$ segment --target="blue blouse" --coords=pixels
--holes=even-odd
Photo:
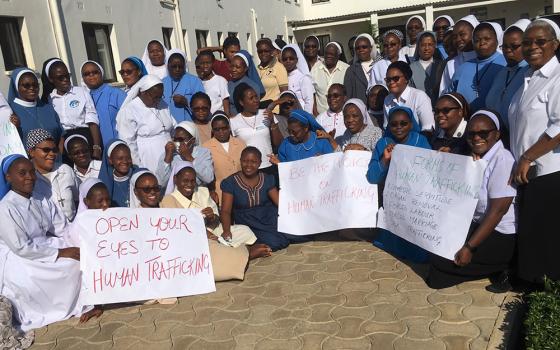
[[[41,128],[47,130],[55,139],[56,144],[58,144],[63,132],[62,126],[58,115],[51,104],[46,104],[39,99],[35,106],[24,106],[18,103],[18,99],[16,99],[10,103],[10,106],[13,111],[20,119],[21,131],[21,136],[23,144],[26,144],[27,135],[31,130]]]
[[[485,107],[486,98],[498,72],[506,65],[506,61],[502,53],[496,52],[488,58],[481,60],[477,58],[468,61],[462,64],[454,74],[452,80],[452,90],[463,95],[469,104],[472,111],[476,111]]]
[[[127,95],[124,91],[105,83],[98,88],[90,90],[90,93],[93,100],[98,115],[100,131],[103,143],[104,144],[113,139],[118,137],[118,134],[116,130],[116,117],[119,110]]]
[[[314,156],[332,153],[333,149],[330,143],[325,139],[319,139],[314,131],[310,131],[310,136],[308,140],[302,143],[295,143],[293,139],[290,137],[285,138],[278,149],[278,157],[281,162],[289,162],[309,158]]]
[[[389,144],[394,144],[396,143],[391,137],[383,137],[377,144],[372,154],[372,157],[369,163],[366,176],[369,183],[374,184],[379,184],[383,182],[387,175],[389,167],[384,164],[381,160],[385,149]],[[415,132],[411,132],[406,141],[402,144],[431,150],[431,147],[426,137],[421,134]]]
[[[169,76],[165,77],[163,80],[164,91],[163,95],[163,99],[167,104],[172,115],[178,123],[185,121],[192,121],[192,114],[190,108],[176,105],[173,99],[173,95],[181,95],[185,97],[190,105],[191,97],[197,92],[205,92],[202,82],[199,78],[186,72],[179,81],[175,80]]]

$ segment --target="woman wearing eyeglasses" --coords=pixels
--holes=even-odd
[[[413,87],[423,91],[429,96],[434,106],[439,94],[439,87],[445,66],[445,61],[441,59],[440,54],[436,47],[436,34],[432,32],[423,32],[418,35],[416,49],[410,67],[413,73],[410,84]]]
[[[60,150],[60,142],[63,130],[58,116],[52,105],[44,102],[38,98],[40,86],[34,71],[27,68],[16,68],[11,75],[8,96],[8,102],[13,112],[17,117],[21,139],[24,143],[30,130],[41,128],[47,130],[53,137]]]
[[[530,23],[529,19],[520,19],[505,30],[503,41],[502,50],[508,66],[502,68],[493,78],[493,83],[486,97],[486,107],[490,109],[498,111],[501,118],[500,121],[506,132],[509,128],[508,109],[513,96],[518,89],[523,85],[525,72],[529,69],[526,61],[524,60],[521,43],[523,38],[523,34],[525,30]],[[506,148],[509,144],[509,140],[505,140]]]
[[[404,37],[401,31],[394,29],[390,29],[382,35],[383,51],[383,58],[374,63],[369,74],[369,82],[368,86],[376,85],[377,84],[386,85],[385,80],[388,68],[393,63],[399,61],[406,63],[406,57],[399,52],[404,39]]]
[[[556,248],[560,245],[557,217],[560,210],[560,203],[558,195],[560,191],[560,100],[560,65],[555,54],[559,46],[560,29],[556,23],[547,19],[537,19],[530,24],[524,34],[522,44],[523,55],[530,68],[525,74],[523,87],[518,90],[512,99],[508,114],[510,129],[510,144],[516,163],[511,179],[518,184],[519,197],[518,204],[519,211],[518,240],[518,272],[521,279],[531,282],[542,283],[544,275],[553,280],[560,280],[560,256]]]
[[[465,131],[470,114],[469,106],[463,96],[457,93],[449,93],[441,96],[438,100],[434,109],[436,121],[436,131],[430,140],[433,149],[439,151],[465,155],[469,154],[470,151],[467,144],[465,136]]]
[[[167,104],[171,114],[175,119],[177,123],[187,120],[192,121],[192,111],[190,107],[191,97],[198,92],[204,92],[204,88],[202,82],[198,77],[186,72],[186,55],[183,51],[176,49],[172,49],[167,53],[166,62],[166,66],[168,71],[168,75],[162,79],[164,91],[162,100]]]
[[[59,150],[52,135],[47,131],[43,129],[35,129],[28,132],[26,143],[26,149],[33,164],[36,172],[37,179],[34,190],[37,198],[42,198],[51,199],[57,206],[60,211],[69,221],[73,220],[76,213],[76,204],[79,192],[78,190],[79,182],[72,168],[65,164],[56,164],[56,160]]]
[[[125,85],[124,91],[128,93],[135,84],[144,76],[148,75],[147,70],[143,62],[138,57],[130,56],[124,60],[121,64],[121,70],[118,71],[121,76]]]
[[[404,106],[396,106],[391,109],[388,114],[388,125],[384,136],[376,145],[369,163],[366,177],[369,183],[384,186],[391,160],[392,152],[396,144],[402,144],[427,149],[431,149],[427,139],[420,132],[420,127],[411,109]],[[392,253],[399,257],[416,262],[426,262],[428,258],[427,252],[423,249],[397,236],[386,230],[379,229],[377,237],[373,244],[380,248]]]
[[[441,57],[445,60],[449,57],[445,49],[444,41],[446,32],[454,25],[454,21],[450,16],[446,15],[441,15],[435,19],[433,25],[432,30],[436,33],[437,45],[437,49]]]
[[[453,261],[431,254],[431,265],[430,272],[427,278],[427,284],[434,289],[446,288],[466,281],[490,277],[494,284],[486,289],[496,292],[504,292],[512,288],[509,282],[508,269],[513,257],[516,243],[516,219],[512,202],[516,195],[516,189],[510,184],[509,180],[514,161],[513,157],[500,140],[500,124],[498,116],[493,112],[486,110],[480,110],[475,112],[469,121],[466,130],[466,137],[472,156],[476,162],[482,158],[487,164],[479,193],[477,204],[469,231],[463,247],[457,251]]]
[[[366,90],[368,86],[372,85],[371,74],[375,61],[377,58],[377,48],[373,39],[368,33],[362,33],[355,38],[354,45],[354,56],[352,64],[347,68],[344,77],[344,81],[343,85],[346,86],[348,98],[360,98],[365,104],[366,100]]]
[[[159,208],[161,199],[161,186],[159,185],[157,177],[152,173],[145,169],[140,169],[131,176],[130,183],[130,208]]]
[[[104,82],[104,71],[100,64],[94,61],[89,60],[83,63],[80,70],[83,84],[88,88],[98,115],[100,131],[103,145],[118,136],[116,129],[116,116],[126,97],[126,93],[122,90],[112,86]]]
[[[431,101],[428,95],[423,91],[409,86],[409,82],[412,76],[412,71],[410,67],[406,62],[396,61],[389,65],[385,79],[385,82],[390,93],[384,100],[385,118],[384,128],[387,124],[389,111],[396,106],[405,106],[411,108],[421,128],[422,132],[429,134],[434,128],[434,117],[431,106]]]
[[[71,76],[66,65],[59,58],[52,58],[44,62],[41,78],[43,86],[42,98],[43,102],[51,104],[58,115],[64,131],[63,137],[69,133],[78,133],[83,135],[88,138],[92,147],[92,157],[95,159],[101,159],[102,154],[101,141],[101,136],[99,126],[99,119],[91,96],[85,88],[80,86],[73,86],[71,80]]]

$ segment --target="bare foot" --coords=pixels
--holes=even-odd
[[[94,317],[96,318],[100,317],[103,313],[103,309],[99,305],[95,305],[93,309],[81,315],[79,322],[80,323],[84,323]]]
[[[272,250],[268,245],[264,244],[253,244],[255,245],[248,246],[249,252],[249,260],[250,260],[261,257],[267,257],[271,255],[272,254]]]

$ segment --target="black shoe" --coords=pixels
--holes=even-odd
[[[510,279],[509,271],[505,271],[501,273],[495,278],[491,278],[491,284],[485,287],[486,290],[490,292],[498,294],[503,293],[505,293],[512,290],[513,289],[511,284]]]

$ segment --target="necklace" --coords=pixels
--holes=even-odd
[[[180,80],[174,88],[173,86],[173,82],[172,80],[170,81],[171,87],[171,93],[170,97],[172,100],[172,98],[180,84]]]
[[[257,120],[256,115],[251,117],[245,117],[244,115],[240,115],[242,116],[242,119],[248,127],[252,128],[254,132],[256,129],[256,124]],[[246,119],[247,118],[254,118],[254,119],[252,127]]]
[[[476,85],[474,87],[476,98],[480,97],[479,96],[480,88],[480,83],[489,69],[491,65],[490,63],[488,64],[487,65],[484,70],[480,77],[479,76],[479,63],[477,59],[476,66],[476,72],[475,81]]]
[[[309,148],[305,146],[305,141],[300,143],[299,145],[298,144],[299,147],[295,150],[298,151],[298,152],[302,150],[307,151],[311,150],[314,146],[317,140],[317,138],[316,136],[313,140],[312,144],[309,147]],[[312,137],[312,135],[309,136]]]
[[[165,131],[165,125],[160,116],[160,112],[159,109],[156,109],[157,113],[153,111],[153,108],[149,108],[149,109],[151,112],[158,120],[161,124],[162,128],[162,131]]]
[[[512,82],[518,73],[521,69],[521,67],[517,67],[517,68],[511,78],[511,79],[509,78],[511,71],[512,70],[508,70],[507,72],[504,89],[502,91],[502,99],[506,92],[508,87]]]

